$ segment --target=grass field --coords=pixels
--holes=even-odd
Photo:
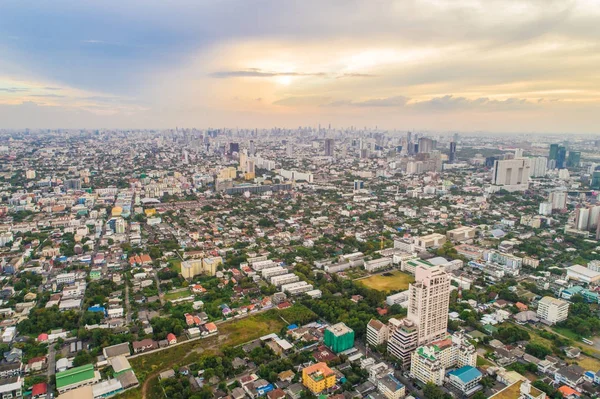
[[[493,365],[492,363],[483,357],[481,356],[477,356],[477,364],[476,362],[477,367],[479,367],[485,370],[489,367]]]
[[[586,370],[594,371],[595,372],[599,370],[600,370],[600,360],[590,357],[583,355],[581,355],[579,359],[576,360],[577,364]]]
[[[184,297],[191,295],[191,291],[188,289],[184,289],[186,290],[176,291],[171,291],[164,294],[164,299],[168,301],[168,300],[172,300]]]
[[[176,272],[181,273],[181,262],[179,259],[175,258],[174,259],[170,259],[169,262],[171,266],[171,269]]]
[[[150,377],[148,389],[150,393],[156,389],[157,373],[169,368],[175,368],[192,363],[201,354],[218,353],[218,348],[226,345],[235,346],[258,338],[267,334],[280,331],[285,324],[279,317],[277,310],[271,310],[266,312],[240,319],[236,319],[231,322],[218,324],[219,334],[210,338],[197,340],[170,348],[163,351],[157,352],[131,359],[130,363],[141,385]],[[122,399],[137,399],[142,398],[142,386],[126,392],[116,397]]]
[[[380,274],[357,280],[356,281],[365,286],[374,290],[387,292],[397,290],[406,290],[410,283],[414,282],[414,278],[412,275],[398,271],[394,271],[392,272]]]
[[[552,326],[552,330],[553,330],[557,333],[567,337],[573,340],[578,342],[581,341],[581,336],[578,334],[566,328],[562,328],[554,326]]]

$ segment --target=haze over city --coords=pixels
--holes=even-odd
[[[594,133],[599,125],[600,5],[597,1],[529,0],[525,1],[429,0],[391,1],[239,1],[118,1],[87,2],[62,0],[54,1],[4,1],[0,6],[0,117],[4,128],[108,127],[112,128],[217,127],[292,127],[330,123],[340,128],[349,126],[454,131]]]

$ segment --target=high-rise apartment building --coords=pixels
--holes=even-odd
[[[407,317],[401,321],[401,325],[397,326],[390,334],[388,341],[388,352],[397,358],[402,360],[404,366],[409,365],[411,353],[419,346],[427,344],[445,337],[447,333],[448,311],[450,296],[450,278],[441,266],[418,265],[415,270],[415,282],[409,286],[409,300]]]
[[[562,169],[566,167],[566,153],[567,155],[566,148],[563,146],[559,146],[556,159],[555,167],[558,169]]]
[[[541,299],[538,303],[537,316],[543,321],[549,324],[555,324],[560,322],[566,319],[568,315],[569,302],[559,299],[547,296]]]
[[[425,267],[421,266],[416,268],[415,279],[415,283],[411,284],[409,288],[409,305],[407,317],[418,325],[418,340],[419,344],[431,342],[445,337],[447,333],[448,313],[450,295],[450,278],[443,268],[439,266]]]
[[[449,163],[454,163],[456,159],[456,142],[451,142],[450,145],[449,159]]]
[[[65,179],[64,185],[66,190],[80,190],[81,188],[81,179],[67,179],[66,181]]]
[[[230,143],[229,144],[229,153],[230,155],[234,153],[239,153],[240,149],[239,148],[239,143],[232,142]]]
[[[548,159],[551,160],[556,160],[557,158],[559,146],[558,144],[551,144],[550,147],[549,151],[549,155]]]
[[[531,177],[543,177],[546,175],[547,171],[547,166],[548,162],[547,158],[543,157],[538,157],[534,158],[529,158],[530,163],[530,167]]]
[[[566,163],[566,167],[571,168],[575,167],[579,167],[579,166],[581,162],[581,152],[577,151],[569,151],[569,152]]]
[[[421,153],[428,153],[432,152],[435,148],[436,143],[433,139],[423,137],[418,139],[418,152]]]
[[[548,200],[552,205],[552,209],[555,210],[562,210],[566,209],[567,205],[567,199],[568,195],[566,191],[554,191],[549,194],[549,198]]]
[[[522,159],[502,160],[496,160],[494,163],[494,168],[492,178],[492,185],[499,186],[509,191],[523,191],[527,189],[529,184],[530,170],[529,160],[520,158]]]
[[[324,155],[327,156],[333,157],[334,155],[334,139],[328,138],[329,139],[325,139],[324,146]]]

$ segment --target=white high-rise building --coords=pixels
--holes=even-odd
[[[569,302],[559,299],[547,296],[541,299],[538,303],[537,316],[543,321],[549,324],[555,324],[565,320],[568,316]]]
[[[529,160],[520,158],[522,159],[502,160],[496,160],[494,163],[494,168],[492,178],[492,185],[499,186],[508,191],[523,191],[528,189],[530,173],[530,164]]]
[[[543,177],[546,175],[547,171],[547,164],[548,162],[546,157],[537,157],[535,158],[530,158],[530,166],[531,176],[534,177]]]
[[[523,149],[519,148],[517,148],[516,150],[515,148],[514,158],[516,159],[523,158]]]
[[[566,209],[567,203],[567,199],[568,195],[566,191],[554,191],[549,194],[549,202],[552,203],[552,209],[562,210]]]
[[[590,208],[580,208],[575,210],[575,229],[580,230],[584,231],[589,229],[590,212]]]
[[[405,367],[410,361],[410,355],[418,346],[427,344],[443,338],[447,335],[448,313],[450,294],[450,277],[441,266],[434,266],[418,265],[415,271],[415,282],[409,286],[409,294],[408,315],[394,331],[390,333],[388,344],[388,352],[403,361]]]
[[[435,340],[443,338],[447,335],[448,315],[450,296],[450,278],[443,268],[439,266],[426,267],[422,266],[416,268],[415,283],[411,284],[409,288],[409,305],[407,318],[414,322],[418,327],[418,341],[419,345],[431,342]]]
[[[388,337],[388,328],[385,324],[380,321],[376,319],[372,319],[367,325],[367,329],[366,334],[367,343],[375,347],[383,344],[387,341]]]
[[[539,206],[538,214],[541,215],[547,216],[552,214],[552,203],[550,202],[541,202]]]
[[[118,234],[124,234],[126,229],[126,223],[124,219],[122,218],[118,218],[115,222],[115,233]]]

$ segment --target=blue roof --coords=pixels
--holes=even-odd
[[[465,366],[458,369],[452,371],[447,374],[449,375],[453,375],[460,379],[463,383],[467,383],[476,379],[482,376],[482,374],[477,368],[470,366]]]

